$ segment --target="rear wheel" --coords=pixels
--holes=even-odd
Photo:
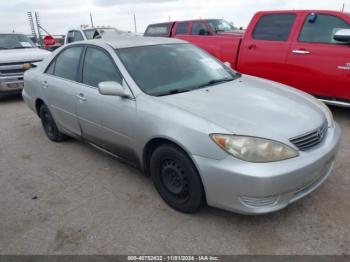
[[[151,158],[150,167],[152,179],[156,188],[163,199],[166,203],[175,209],[187,213],[193,213],[199,210],[204,205],[204,192],[201,180],[196,169],[191,160],[184,151],[175,146],[170,144],[164,144],[155,150]]]
[[[48,107],[44,104],[42,104],[40,108],[40,112],[39,113],[44,131],[47,136],[51,141],[56,142],[61,142],[67,140],[68,137],[59,131],[53,118]]]

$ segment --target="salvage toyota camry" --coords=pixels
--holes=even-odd
[[[167,204],[180,211],[191,213],[199,210],[204,204],[244,214],[263,214],[281,209],[310,193],[321,185],[332,172],[340,137],[340,128],[334,121],[331,113],[323,103],[300,91],[277,83],[237,73],[205,52],[182,40],[143,37],[79,42],[61,48],[37,67],[26,72],[23,96],[30,108],[39,115],[47,137],[54,142],[62,142],[68,137],[80,139],[107,153],[115,155],[138,167],[146,174],[150,175],[158,192]]]

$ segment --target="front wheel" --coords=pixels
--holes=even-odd
[[[191,160],[187,155],[187,154],[177,147],[170,144],[164,144],[157,148],[152,155],[150,164],[151,176],[155,186],[161,196],[166,203],[175,209],[187,213],[193,213],[199,211],[204,203],[204,192],[201,180],[195,167]]]
[[[44,104],[42,104],[40,108],[40,113],[39,113],[44,131],[47,136],[51,141],[56,142],[61,142],[67,140],[68,137],[60,132],[57,127],[48,107]]]

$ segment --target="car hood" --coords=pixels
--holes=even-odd
[[[26,48],[24,49],[18,49],[0,50],[0,64],[5,63],[28,62],[42,60],[46,57],[51,54],[51,52],[37,48]]]
[[[301,135],[320,127],[326,120],[326,116],[317,103],[314,98],[297,90],[277,83],[250,76],[242,76],[241,78],[231,82],[213,86],[207,88],[179,94],[159,97],[161,101],[205,119],[225,129],[229,133],[252,136],[262,137],[287,142],[290,138]]]

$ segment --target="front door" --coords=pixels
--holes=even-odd
[[[114,81],[123,84],[123,79],[115,63],[112,58],[104,49],[90,46],[86,49],[81,72],[81,78],[82,84],[76,94],[77,98],[77,113],[82,131],[82,134],[85,139],[103,148],[132,162],[135,162],[135,155],[131,149],[134,141],[131,137],[130,120],[136,117],[136,105],[134,100],[129,99],[116,96],[111,96],[101,95],[98,90],[98,83],[106,81]]]
[[[284,13],[280,14],[266,14],[255,18],[249,30],[247,31],[241,46],[238,65],[238,71],[246,74],[260,77],[283,83],[285,79],[286,62],[288,50],[290,49],[290,43],[291,33],[296,20],[296,14],[292,13]]]
[[[334,34],[340,29],[350,29],[350,25],[343,19],[334,15],[309,13],[305,15],[301,30],[291,47],[287,58],[288,69],[286,73],[286,84],[297,88],[317,96],[328,98],[334,98],[350,100],[350,46],[343,43],[336,42],[333,38]]]

